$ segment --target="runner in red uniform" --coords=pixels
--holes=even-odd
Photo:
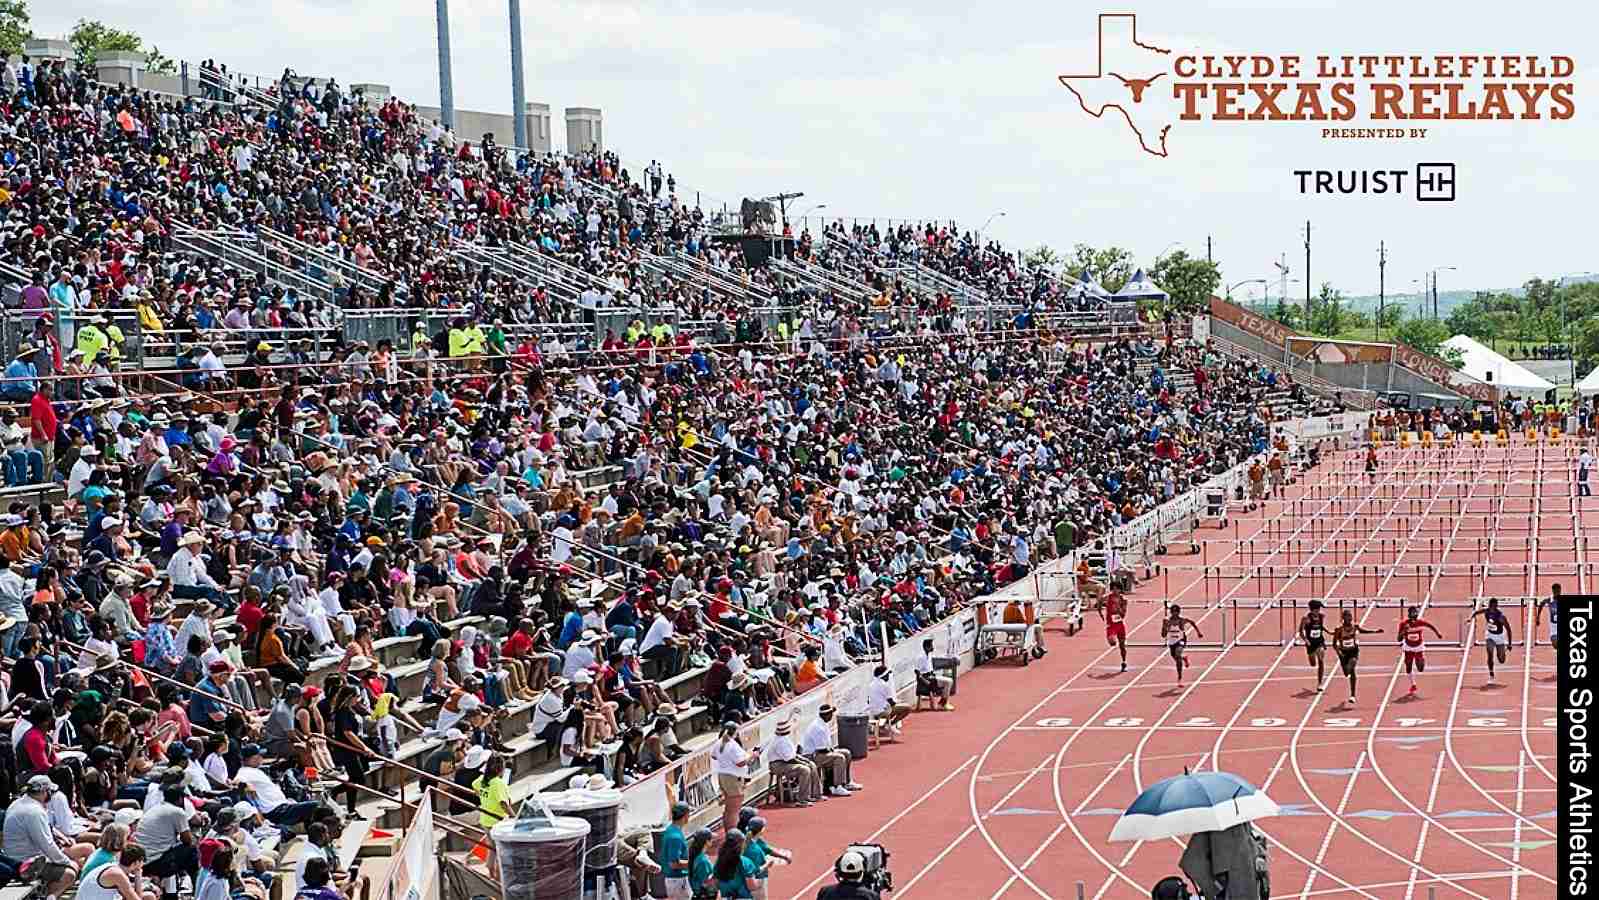
[[[1127,668],[1126,631],[1125,623],[1126,603],[1124,596],[1121,592],[1112,590],[1106,599],[1101,600],[1095,607],[1106,624],[1106,637],[1108,645],[1119,647],[1121,660],[1121,671],[1125,672]]]
[[[1397,637],[1404,649],[1404,668],[1410,682],[1409,693],[1413,694],[1417,691],[1416,672],[1425,672],[1425,650],[1423,629],[1431,630],[1441,641],[1443,635],[1429,622],[1420,618],[1420,607],[1409,607],[1406,618],[1398,626]]]

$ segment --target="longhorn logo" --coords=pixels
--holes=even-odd
[[[1164,73],[1158,73],[1154,76],[1146,79],[1128,79],[1113,72],[1109,72],[1108,74],[1120,81],[1131,90],[1133,103],[1141,102],[1144,91]]]

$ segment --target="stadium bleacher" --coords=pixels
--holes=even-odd
[[[1235,351],[1180,339],[1082,286],[1021,265],[1016,254],[949,226],[827,227],[758,267],[710,238],[705,214],[632,175],[611,152],[536,157],[451,135],[401,102],[290,82],[203,99],[166,97],[100,83],[72,64],[19,68],[10,62],[0,112],[0,279],[5,280],[3,422],[24,435],[7,446],[7,555],[15,583],[0,578],[10,697],[20,714],[61,695],[70,709],[108,668],[128,671],[99,715],[130,714],[154,702],[164,678],[204,675],[217,660],[270,677],[227,697],[252,731],[290,683],[353,696],[361,718],[411,719],[392,753],[371,756],[366,788],[326,770],[306,788],[334,808],[346,790],[360,794],[339,842],[343,853],[409,818],[430,755],[450,739],[433,726],[468,694],[497,712],[467,739],[507,757],[515,800],[598,767],[623,785],[650,770],[620,739],[650,680],[676,708],[630,727],[664,721],[681,752],[704,746],[722,716],[792,698],[792,665],[810,644],[860,657],[914,632],[1071,549],[1056,542],[1063,521],[1079,546],[1266,448],[1272,422],[1338,408],[1333,395]],[[598,659],[599,696],[624,707],[619,729],[591,708],[586,763],[564,765],[559,746],[532,730],[535,701],[509,693],[499,642],[525,618],[546,650],[592,630],[604,651],[643,650],[657,614],[685,637],[680,667],[649,655],[627,680]],[[207,646],[176,670],[146,660],[157,608],[172,600],[175,627],[209,583],[235,613],[207,625],[241,632],[230,650]],[[741,660],[758,651],[777,673],[770,695],[706,688],[724,647]],[[190,533],[211,552],[198,585],[179,574],[180,599],[158,582]],[[40,770],[72,780],[85,817],[81,770],[18,752],[8,794]],[[171,735],[111,748],[127,764],[167,769]],[[342,611],[380,636],[316,645]],[[448,846],[465,853],[481,833],[476,814],[454,818]],[[104,722],[82,720],[61,745],[93,752]],[[481,658],[451,640],[494,632]],[[292,841],[280,864],[289,876],[304,843]],[[347,748],[334,732],[308,758]],[[358,591],[340,578],[358,567],[370,575]],[[236,773],[240,735],[220,762]],[[589,619],[566,604],[594,600]],[[524,654],[523,674],[546,663]]]

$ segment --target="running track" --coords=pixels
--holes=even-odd
[[[1267,790],[1286,814],[1260,823],[1270,840],[1273,897],[1456,898],[1548,898],[1554,896],[1553,651],[1545,643],[1528,654],[1523,642],[1533,618],[1531,605],[1507,604],[1517,643],[1490,686],[1481,641],[1481,621],[1468,625],[1472,598],[1546,596],[1551,582],[1582,590],[1595,574],[1584,535],[1599,528],[1599,508],[1573,497],[1571,469],[1576,446],[1529,446],[1519,441],[1506,449],[1385,449],[1375,485],[1361,473],[1358,453],[1339,454],[1255,512],[1235,511],[1227,528],[1202,527],[1203,554],[1166,556],[1167,572],[1139,586],[1128,618],[1133,643],[1158,644],[1161,600],[1180,603],[1209,639],[1191,648],[1183,685],[1159,646],[1131,646],[1125,674],[1094,616],[1074,638],[1051,630],[1048,657],[1023,670],[1000,662],[961,677],[955,713],[921,712],[908,721],[902,742],[882,745],[854,769],[866,791],[807,809],[766,808],[771,842],[795,853],[794,865],[773,868],[771,899],[813,898],[841,847],[852,841],[882,842],[891,852],[897,899],[1075,898],[1079,881],[1086,898],[1140,898],[1158,878],[1177,873],[1182,841],[1113,845],[1106,840],[1116,818],[1141,788],[1188,767],[1234,771]],[[1359,622],[1386,632],[1364,637],[1357,702],[1351,707],[1332,653],[1323,695],[1301,646],[1280,644],[1312,596],[1352,606]],[[1408,696],[1393,631],[1403,603],[1418,603],[1454,646],[1433,647],[1416,696]]]

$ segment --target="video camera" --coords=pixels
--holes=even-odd
[[[893,877],[887,866],[891,855],[882,845],[861,843],[848,845],[840,856],[840,863],[851,853],[857,854],[865,863],[859,880],[861,885],[871,890],[881,893],[891,892],[893,888]],[[839,874],[843,874],[842,865],[836,864]]]

